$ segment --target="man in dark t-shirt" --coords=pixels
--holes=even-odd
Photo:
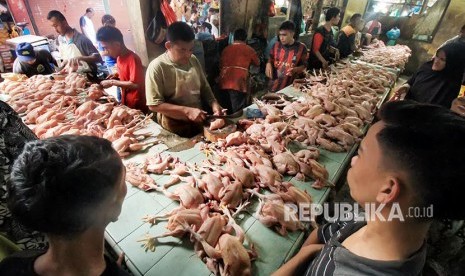
[[[350,19],[350,24],[341,29],[339,33],[337,47],[339,50],[341,58],[345,58],[356,50],[355,39],[358,31],[357,27],[359,26],[361,19],[361,14],[355,13]]]
[[[465,119],[440,106],[416,103],[412,101],[397,101],[384,104],[378,112],[376,123],[371,126],[361,143],[357,155],[353,157],[347,175],[347,180],[351,196],[366,212],[362,221],[359,216],[342,216],[345,211],[356,210],[354,206],[349,207],[347,202],[336,204],[334,212],[340,221],[322,226],[312,232],[298,253],[277,271],[273,276],[284,275],[329,276],[334,275],[421,275],[426,257],[426,237],[434,219],[464,220],[465,210],[462,203],[465,187],[456,183],[462,183],[465,178],[465,149],[462,144],[465,139]],[[436,145],[441,145],[441,150],[433,150]]]
[[[48,51],[44,50],[35,51],[30,43],[21,43],[17,46],[16,51],[17,57],[13,65],[13,73],[25,74],[29,77],[40,74],[45,75],[52,74],[55,70],[56,62]]]

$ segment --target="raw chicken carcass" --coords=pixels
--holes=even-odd
[[[239,131],[236,131],[236,132],[229,134],[226,138],[226,146],[231,146],[235,145],[237,146],[245,143],[249,140],[248,139],[247,135]]]
[[[217,130],[223,128],[226,124],[225,120],[223,119],[216,119],[210,123],[210,125],[209,130],[214,131],[212,130]]]
[[[299,165],[292,154],[288,152],[284,152],[276,155],[273,158],[273,162],[279,173],[282,174],[295,175],[300,171],[300,167]]]

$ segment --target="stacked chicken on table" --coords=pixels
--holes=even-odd
[[[137,130],[141,129],[148,121],[148,117],[144,116],[140,111],[116,104],[111,97],[107,97],[101,87],[97,84],[89,85],[85,76],[75,73],[71,73],[62,80],[56,80],[49,76],[37,75],[30,78],[16,78],[17,80],[6,80],[0,84],[0,91],[9,97],[8,102],[40,139],[62,135],[91,135],[105,138],[113,142],[113,146],[121,156],[125,156],[132,152],[137,151],[156,142],[140,142],[150,134],[137,134]],[[106,103],[101,103],[97,100],[106,100]]]
[[[374,47],[364,51],[362,55],[359,60],[365,62],[382,66],[392,68],[397,68],[403,70],[408,60],[411,55],[411,50],[408,46],[404,45],[397,45],[393,46],[386,46]]]
[[[285,204],[310,204],[313,200],[306,190],[302,190],[285,180],[289,176],[301,181],[315,180],[309,188],[320,189],[330,184],[327,168],[318,162],[320,151],[316,146],[332,152],[348,151],[359,141],[363,134],[362,129],[372,118],[378,103],[396,79],[396,74],[371,66],[350,63],[333,67],[331,73],[309,75],[308,79],[297,88],[302,92],[297,100],[278,93],[255,102],[264,115],[264,119],[241,119],[237,126],[243,131],[237,131],[214,143],[202,142],[200,148],[206,153],[207,159],[197,164],[182,162],[179,158],[163,153],[147,157],[143,163],[127,163],[126,181],[143,190],[159,192],[179,203],[179,207],[165,214],[145,217],[146,223],[155,224],[161,219],[168,219],[167,232],[157,236],[147,236],[141,239],[147,250],[156,250],[158,240],[168,236],[183,237],[188,235],[194,243],[196,253],[213,273],[224,275],[251,275],[251,261],[258,256],[252,244],[244,247],[245,231],[234,221],[240,212],[248,212],[268,227],[273,227],[280,235],[286,235],[288,231],[303,230],[307,228]],[[158,185],[150,175],[168,175],[170,180],[163,185]],[[258,199],[259,203],[255,210],[250,210],[249,203]],[[168,190],[173,184],[178,186]]]
[[[360,63],[349,63],[333,66],[329,72],[314,72],[303,81],[296,83],[295,88],[300,91],[298,98],[292,98],[279,93],[255,101],[264,118],[239,120],[237,131],[214,143],[202,142],[200,148],[205,152],[207,159],[197,164],[185,162],[166,153],[147,155],[142,163],[126,162],[126,181],[142,190],[161,193],[169,198],[179,202],[179,207],[165,214],[144,217],[146,223],[155,224],[161,219],[168,219],[167,232],[156,237],[148,236],[142,239],[147,249],[155,250],[158,239],[168,236],[182,237],[189,235],[194,244],[197,254],[213,273],[224,275],[250,275],[252,270],[251,261],[258,256],[251,242],[247,248],[245,231],[235,222],[240,212],[248,212],[268,227],[273,227],[280,235],[286,235],[288,231],[303,230],[307,228],[285,204],[309,204],[313,201],[307,190],[332,186],[327,169],[318,161],[321,149],[333,152],[347,152],[363,137],[363,128],[370,122],[383,95],[396,79],[395,73],[378,67]],[[152,134],[139,132],[151,118],[138,111],[114,103],[97,84],[89,85],[84,77],[74,73],[59,81],[43,76],[7,81],[0,84],[0,91],[8,95],[10,104],[41,139],[65,134],[94,135],[110,140],[120,155],[125,156],[157,142],[152,140],[147,142],[141,141]],[[292,177],[300,181],[315,180],[302,191],[287,180]],[[151,175],[165,175],[170,179],[163,185],[158,185]],[[259,203],[254,211],[249,204],[257,199]],[[221,128],[223,124],[220,119],[214,127]],[[100,103],[106,98],[106,103]]]

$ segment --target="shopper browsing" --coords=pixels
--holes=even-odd
[[[404,98],[423,103],[437,104],[450,109],[452,101],[459,95],[463,75],[465,68],[465,47],[457,43],[450,43],[437,50],[436,54],[432,60],[427,62],[421,66],[415,74],[403,85],[396,90],[393,99],[395,100]]]
[[[106,66],[110,75],[116,73],[116,59],[110,56],[106,50],[102,47],[101,43],[98,43],[98,49],[100,54],[103,59]],[[116,22],[115,18],[111,15],[110,14],[106,14],[101,18],[102,26],[109,26],[116,27]]]
[[[462,204],[465,187],[461,184],[465,178],[465,148],[463,144],[465,137],[465,119],[444,108],[439,106],[404,101],[386,103],[377,114],[379,121],[372,126],[361,143],[357,156],[353,157],[347,177],[351,195],[360,206],[366,206],[370,204],[379,209],[378,215],[369,216],[366,221],[354,221],[329,223],[313,231],[297,255],[279,269],[274,275],[420,275],[426,260],[426,236],[434,218],[465,219],[465,211]],[[409,211],[416,208],[423,210],[428,207],[433,209],[432,216]],[[391,216],[394,207],[401,216]]]
[[[92,8],[88,8],[87,7],[86,12],[83,16],[81,16],[79,21],[81,30],[84,35],[89,39],[91,40],[94,45],[97,45],[96,34],[94,26],[92,21],[92,17],[96,14]]]
[[[104,233],[107,225],[118,219],[126,193],[125,168],[120,158],[108,140],[90,136],[61,136],[53,138],[28,142],[13,165],[11,180],[8,184],[9,207],[13,215],[26,226],[46,234],[49,242],[49,248],[45,251],[22,251],[3,260],[0,264],[0,275],[129,275],[104,255]]]

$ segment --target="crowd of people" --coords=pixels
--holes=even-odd
[[[70,26],[63,14],[58,11],[50,11],[47,18],[58,34],[58,47],[62,60],[60,67],[47,51],[35,51],[30,43],[22,43],[16,48],[17,57],[13,71],[31,76],[37,74],[49,74],[56,71],[89,71],[96,75],[99,62],[103,63],[109,75],[101,84],[104,88],[116,86],[119,102],[145,112],[157,112],[157,122],[167,129],[183,136],[197,135],[208,111],[218,114],[237,112],[250,104],[251,93],[249,82],[251,66],[261,67],[261,60],[254,49],[247,45],[248,33],[243,29],[235,30],[232,44],[218,47],[219,36],[214,29],[218,26],[218,9],[213,2],[201,4],[184,1],[171,1],[179,20],[168,27],[165,42],[166,53],[151,62],[146,73],[139,56],[125,46],[122,34],[117,28],[115,18],[107,14],[101,18],[102,27],[95,32],[92,20],[95,11],[89,7],[79,21],[82,34]],[[268,90],[275,92],[291,84],[297,78],[302,77],[305,70],[324,69],[340,58],[345,58],[359,49],[363,40],[370,42],[381,34],[380,14],[376,14],[373,19],[365,24],[361,14],[354,14],[335,38],[333,27],[340,25],[341,11],[337,7],[326,9],[323,22],[314,32],[310,49],[296,39],[296,25],[291,21],[285,21],[280,26],[275,41],[269,47],[269,53],[263,73],[269,78]],[[419,102],[438,104],[449,108],[457,95],[464,76],[463,63],[464,27],[461,33],[441,46],[432,61],[426,63],[412,76],[408,82],[397,90],[394,98],[412,99]]]
[[[360,204],[372,203],[381,207],[381,213],[387,216],[395,204],[406,214],[409,208],[434,206],[434,218],[408,218],[404,221],[339,222],[323,225],[311,233],[297,255],[279,269],[274,275],[331,275],[335,274],[420,275],[425,263],[427,246],[425,241],[434,219],[465,219],[465,213],[460,205],[463,187],[460,183],[465,177],[464,147],[465,131],[465,98],[457,98],[463,79],[465,59],[465,25],[460,34],[440,47],[432,60],[424,64],[395,94],[393,100],[404,99],[387,103],[377,113],[377,122],[371,126],[351,164],[347,178],[352,197]],[[38,140],[9,106],[0,101],[0,182],[7,187],[9,209],[20,223],[47,236],[49,244],[47,250],[19,252],[0,262],[0,275],[128,275],[118,264],[104,256],[104,232],[107,225],[118,218],[126,192],[125,167],[109,141],[97,137],[67,136]],[[18,45],[14,71],[28,75],[47,74],[60,70],[86,70],[97,72],[97,63],[105,62],[111,75],[99,83],[105,88],[115,86],[121,90],[121,103],[144,112],[154,112],[158,123],[164,128],[179,135],[189,137],[200,131],[208,113],[219,115],[243,109],[250,103],[249,66],[259,66],[258,54],[246,44],[247,32],[243,29],[234,30],[234,42],[221,51],[218,82],[219,91],[228,96],[225,105],[217,100],[201,62],[193,55],[197,40],[218,38],[213,27],[217,27],[214,7],[185,6],[186,1],[179,1],[181,5],[180,21],[171,24],[167,30],[165,46],[166,52],[150,62],[146,72],[139,57],[125,45],[123,36],[111,14],[102,17],[102,27],[95,31],[92,20],[94,12],[90,7],[80,19],[81,33],[71,27],[60,11],[49,11],[47,19],[58,34],[59,49],[62,59],[61,66],[45,51],[36,51],[27,43]],[[289,85],[307,69],[324,69],[339,56],[346,57],[357,49],[356,37],[364,26],[361,14],[354,14],[335,40],[332,29],[340,20],[340,9],[331,8],[326,11],[325,22],[315,32],[310,50],[295,38],[295,24],[290,21],[283,22],[279,28],[277,41],[272,45],[264,73],[271,81],[270,90],[277,91]],[[377,18],[365,25],[369,40],[379,34],[381,25]]]

